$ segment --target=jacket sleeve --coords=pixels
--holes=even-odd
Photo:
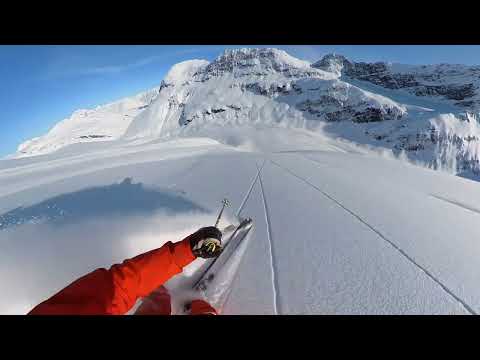
[[[132,308],[138,298],[146,296],[152,291],[167,281],[173,276],[181,272],[183,268],[195,260],[188,238],[174,244],[169,242],[159,248],[124,261],[122,264],[115,264],[109,269],[100,268],[75,281],[49,299],[38,305],[27,314],[31,315],[78,314],[115,315],[124,314]]]

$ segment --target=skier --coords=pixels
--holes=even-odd
[[[183,268],[192,262],[198,257],[205,258],[217,257],[222,251],[221,243],[222,233],[217,227],[210,226],[202,228],[177,243],[169,242],[159,248],[126,260],[121,264],[115,264],[109,270],[102,268],[94,271],[78,279],[59,292],[30,311],[28,315],[80,314],[113,315],[121,315],[127,313],[133,306],[138,298],[146,297],[135,313],[139,315],[171,315],[170,297],[163,284],[175,275],[181,272]],[[194,300],[188,306],[191,315],[216,315],[217,311],[204,300]]]

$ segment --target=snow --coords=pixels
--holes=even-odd
[[[391,110],[401,116],[407,111],[405,107],[386,97],[372,93],[338,80],[334,74],[324,72],[320,70],[308,68],[308,73],[314,70],[314,77],[306,78],[302,72],[289,78],[267,67],[263,76],[259,79],[255,71],[248,67],[248,73],[243,73],[239,81],[236,77],[238,73],[222,73],[203,81],[195,80],[201,75],[197,75],[188,82],[162,89],[160,94],[144,112],[137,116],[126,131],[123,138],[129,140],[143,138],[167,138],[185,133],[192,135],[203,131],[207,125],[234,126],[248,126],[252,124],[270,126],[303,127],[306,121],[312,119],[298,109],[299,104],[310,102],[315,103],[322,96],[329,96],[346,106],[363,110],[369,107]],[[333,112],[339,109],[339,105],[335,103],[328,107],[323,106],[322,111]],[[259,92],[272,92],[272,96],[265,96]],[[294,89],[303,92],[298,95]],[[226,55],[238,57],[237,52],[232,55]],[[224,61],[224,56],[216,61]],[[285,66],[291,63],[280,63]],[[278,94],[278,88],[283,88]]]
[[[435,168],[441,170],[454,174],[457,174],[458,164],[458,158],[468,162],[478,163],[480,156],[480,145],[477,140],[480,139],[480,126],[475,114],[467,114],[466,118],[460,118],[452,114],[442,114],[429,120],[432,127],[439,139],[437,144],[436,155],[434,162]]]
[[[228,49],[216,59],[216,63],[227,62],[233,62],[235,66],[246,64],[253,65],[267,65],[274,68],[278,71],[292,67],[297,68],[306,68],[310,67],[310,63],[307,61],[301,60],[294,57],[282,50],[274,48],[264,48],[258,49],[243,48],[239,49]]]
[[[0,252],[1,280],[6,290],[0,302],[0,313],[26,313],[35,305],[85,273],[160,246],[168,240],[177,241],[200,227],[213,223],[222,198],[228,197],[234,206],[227,210],[222,228],[231,222],[237,212],[254,219],[255,227],[224,312],[228,314],[460,314],[480,311],[480,293],[476,281],[480,275],[476,260],[480,254],[477,238],[477,208],[480,192],[475,182],[383,158],[371,153],[359,153],[355,147],[304,130],[265,128],[259,131],[252,127],[237,131],[224,128],[222,137],[238,139],[233,143],[251,142],[249,149],[194,137],[132,145],[121,144],[85,153],[79,147],[62,155],[46,155],[24,165],[24,159],[1,161]],[[173,292],[202,265],[199,259],[187,267],[186,272],[165,285]]]
[[[189,60],[187,61],[181,62],[174,65],[170,70],[165,77],[163,81],[167,84],[177,85],[185,82],[191,79],[195,73],[203,68],[209,64],[209,62],[205,60]]]
[[[103,141],[110,141],[115,140],[122,136],[134,117],[144,110],[158,94],[158,87],[143,93],[108,104],[98,106],[94,109],[84,109],[75,111],[70,117],[56,124],[48,133],[43,136],[32,139],[20,144],[18,148],[17,157],[45,154],[55,151],[69,145],[82,142]]]
[[[301,180],[306,175],[304,170],[299,177],[288,172],[294,163],[303,162],[300,157],[283,155],[279,163],[282,167],[268,163],[265,169],[265,196],[270,205],[271,237],[274,244],[280,296],[278,312],[290,314],[359,314],[422,313],[454,311],[463,311],[455,302],[445,296],[440,288],[374,232],[344,209],[323,194],[314,186],[325,182],[315,182],[313,186]],[[309,170],[308,174],[322,179],[324,174]],[[289,226],[281,226],[285,219],[289,219]],[[300,166],[294,166],[298,174]],[[297,213],[301,207],[301,216]],[[275,180],[282,177],[281,182]],[[286,187],[289,191],[284,193]]]
[[[474,70],[478,69],[478,66],[468,66],[460,64],[439,64],[419,65],[415,65],[396,63],[388,63],[387,66],[391,72],[406,74],[413,73],[423,75],[427,74],[430,75],[440,71],[445,72],[450,76],[461,76],[466,74],[470,69]]]
[[[412,94],[403,89],[397,89],[395,90],[381,87],[381,86],[364,81],[353,79],[342,75],[341,79],[348,83],[356,86],[372,93],[378,94],[404,105],[411,109],[414,107],[420,111],[437,111],[442,113],[457,112],[460,110],[453,105],[440,99],[432,97],[420,97]]]
[[[230,49],[211,63],[198,59],[174,65],[159,88],[94,109],[80,110],[54,127],[48,134],[22,144],[16,156],[0,161],[0,279],[6,292],[0,300],[0,314],[24,313],[75,279],[99,267],[106,267],[170,241],[178,241],[200,227],[213,224],[222,199],[226,197],[234,205],[226,211],[221,227],[234,223],[237,215],[254,218],[254,227],[243,257],[236,258],[241,270],[232,281],[232,293],[223,311],[227,314],[475,314],[480,312],[478,223],[480,192],[475,171],[478,160],[478,115],[462,112],[450,102],[434,97],[418,97],[404,90],[392,90],[342,76],[337,70],[322,71],[277,49]],[[166,284],[174,299],[174,310],[180,312],[186,286],[206,263],[199,259]],[[389,65],[399,72],[445,73],[449,76],[464,76],[466,70],[458,66],[409,67]],[[358,122],[351,117],[372,109],[386,117],[382,121]]]

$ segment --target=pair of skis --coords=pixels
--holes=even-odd
[[[168,286],[172,301],[171,305],[173,314],[184,315],[189,313],[187,306],[195,299],[202,299],[206,301],[216,309],[219,313],[223,313],[223,308],[227,301],[232,290],[233,285],[248,245],[253,224],[252,219],[248,218],[243,219],[237,217],[237,221],[233,224],[223,229],[223,250],[218,257],[206,260],[197,270],[184,278],[171,279],[171,283],[172,287]],[[228,201],[224,200],[222,209],[214,226],[218,227],[224,208],[228,205]]]
[[[217,258],[213,259],[201,273],[198,278],[193,284],[192,289],[218,310],[221,311],[227,300],[232,288],[232,284],[235,279],[242,259],[248,244],[249,234],[253,226],[253,222],[251,218],[247,218],[243,219],[239,218],[239,224],[234,227],[233,231],[226,241],[222,252]],[[224,209],[228,205],[228,201],[224,200],[223,206],[215,225],[218,226],[219,220]]]
[[[242,220],[236,228],[224,246],[222,253],[216,258],[210,264],[193,286],[194,289],[203,291],[207,290],[210,285],[219,271],[231,257],[246,238],[253,225],[252,219],[248,218]]]

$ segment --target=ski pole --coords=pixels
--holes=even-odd
[[[230,205],[230,202],[225,197],[222,202],[223,205],[218,216],[214,226],[217,228],[222,215],[225,208],[225,207]]]

